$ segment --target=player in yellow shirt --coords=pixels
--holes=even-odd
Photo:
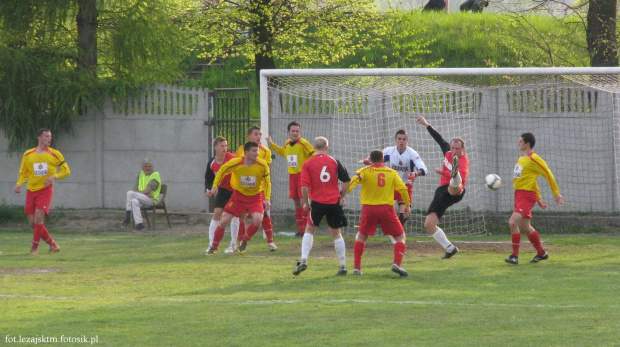
[[[252,223],[249,227],[238,249],[239,253],[245,253],[247,244],[260,226],[265,210],[269,210],[270,206],[271,184],[269,175],[270,171],[266,162],[258,157],[259,152],[257,143],[249,141],[244,146],[244,157],[233,158],[221,166],[213,182],[212,194],[217,194],[219,183],[226,174],[231,173],[231,183],[235,190],[229,201],[226,205],[221,219],[215,231],[214,239],[206,253],[208,255],[216,254],[220,242],[224,235],[225,229],[234,217],[239,217],[242,221],[249,212],[252,217]]]
[[[27,181],[27,187],[25,209],[25,213],[29,220],[30,225],[33,229],[33,239],[30,253],[34,255],[38,254],[38,246],[41,238],[50,245],[49,252],[57,252],[61,249],[56,242],[55,243],[44,224],[45,216],[48,215],[53,195],[53,187],[55,179],[62,179],[70,176],[70,170],[62,154],[57,150],[50,147],[52,139],[52,135],[50,129],[39,129],[37,132],[38,146],[32,149],[27,150],[23,155],[17,182],[14,188],[14,193],[20,193],[22,185]]]
[[[394,249],[394,259],[391,269],[402,277],[409,275],[401,266],[402,261],[405,251],[405,235],[403,227],[393,207],[394,194],[395,190],[400,193],[405,205],[403,213],[404,218],[408,217],[410,210],[410,201],[407,187],[396,171],[383,165],[384,153],[380,150],[372,150],[369,157],[371,162],[370,166],[359,169],[353,177],[347,192],[349,192],[358,184],[362,185],[361,199],[362,211],[359,229],[354,246],[354,275],[361,275],[361,260],[365,247],[365,243],[369,236],[373,236],[379,224],[384,235],[391,235],[395,240]]]
[[[247,132],[248,140],[259,144],[259,151],[258,158],[264,160],[269,165],[272,163],[272,153],[270,149],[261,144],[262,135],[262,131],[260,127],[255,125],[249,128]],[[277,247],[274,242],[273,235],[273,230],[272,223],[269,211],[265,211],[262,222],[262,226],[266,236],[268,245],[270,251],[276,251]],[[237,237],[237,241],[241,242],[245,234],[245,222],[244,220],[240,222],[240,232]],[[240,146],[235,153],[238,157],[244,156],[244,146]],[[232,244],[233,248],[236,245]]]
[[[521,232],[525,232],[529,240],[538,253],[530,262],[535,263],[549,258],[548,254],[543,247],[537,231],[531,226],[530,222],[532,217],[531,210],[536,203],[545,210],[548,207],[547,202],[543,200],[537,183],[538,176],[541,175],[547,180],[554,196],[557,205],[562,205],[564,201],[561,195],[554,177],[544,160],[539,156],[533,152],[536,140],[532,133],[523,133],[518,140],[518,147],[524,153],[518,160],[514,170],[513,188],[515,189],[515,196],[514,209],[509,221],[511,233],[513,253],[504,261],[514,265],[518,264],[518,259],[521,237]]]
[[[301,124],[295,121],[291,121],[287,127],[287,133],[289,137],[283,148],[272,142],[271,135],[266,138],[272,150],[287,159],[289,178],[289,198],[294,201],[295,209],[295,213],[298,230],[296,237],[303,237],[307,223],[308,213],[303,210],[302,202],[301,179],[301,171],[304,163],[309,159],[314,156],[314,149],[310,142],[301,137]]]

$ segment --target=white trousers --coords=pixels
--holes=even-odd
[[[154,205],[153,199],[141,193],[133,191],[128,191],[126,195],[126,211],[132,211],[134,219],[135,224],[143,223],[140,207],[142,206],[146,207],[150,207]]]

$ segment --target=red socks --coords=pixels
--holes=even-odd
[[[238,242],[243,241],[244,237],[245,239],[246,231],[246,227],[245,220],[242,220],[240,217],[239,229],[237,239]]]
[[[252,223],[248,227],[247,232],[243,240],[244,242],[248,242],[254,235],[258,230],[260,228]]]
[[[401,242],[398,242],[394,244],[394,249],[393,247],[394,253],[394,261],[393,263],[399,266],[401,266],[402,261],[405,251],[405,243]]]
[[[537,255],[542,256],[546,253],[543,247],[537,231],[534,231],[532,234],[528,235],[528,238],[531,243],[536,250],[537,251]]]
[[[521,233],[517,233],[519,234],[511,234],[512,244],[512,251],[513,249],[512,255],[514,256],[518,256],[519,252],[520,245],[521,239]]]
[[[268,215],[264,217],[262,221],[262,225],[264,232],[267,237],[267,241],[268,243],[272,243],[274,242],[273,237],[273,231],[271,217]]]
[[[212,242],[211,243],[213,248],[217,250],[219,246],[219,244],[223,238],[225,233],[225,229],[218,225],[216,229],[214,234],[214,238]]]
[[[45,229],[44,225],[41,225],[35,224],[33,229],[33,233],[32,248],[38,248],[39,243],[43,232],[44,227]]]
[[[362,270],[361,269],[361,259],[365,249],[365,243],[358,241],[356,241],[354,245],[354,269]]]
[[[307,219],[307,215],[305,211],[302,209],[297,209],[299,210],[295,210],[296,223],[298,227],[298,232],[300,233],[304,233],[305,231],[305,227]]]

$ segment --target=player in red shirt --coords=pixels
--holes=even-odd
[[[342,208],[345,204],[344,196],[349,186],[350,178],[346,169],[340,162],[327,154],[328,148],[328,140],[324,137],[317,137],[314,141],[315,156],[304,162],[301,173],[301,186],[303,198],[303,210],[309,212],[309,216],[302,242],[301,259],[292,275],[298,275],[307,268],[307,259],[313,244],[313,236],[323,217],[327,220],[328,228],[333,239],[336,252],[340,262],[339,269],[336,275],[343,276],[347,274],[345,258],[345,243],[341,233],[340,228],[348,225]],[[339,189],[339,181],[343,183]],[[309,198],[312,200],[310,204]]]
[[[234,190],[231,185],[230,180],[231,174],[226,175],[220,183],[220,188],[216,196],[211,191],[213,186],[213,182],[221,166],[236,156],[228,151],[228,144],[226,138],[219,136],[213,140],[213,147],[216,155],[208,162],[205,177],[205,196],[210,197],[215,196],[213,216],[209,228],[209,233],[210,247],[214,237],[215,231],[219,223],[226,204],[230,199]],[[236,242],[240,225],[239,218],[236,217],[231,220],[231,243],[224,253],[232,253],[237,250],[237,246]]]
[[[447,208],[459,202],[463,199],[465,192],[465,186],[469,170],[469,166],[467,157],[465,153],[465,141],[461,138],[453,138],[449,143],[426,121],[424,117],[420,116],[417,122],[424,126],[439,145],[444,155],[443,164],[441,168],[436,168],[435,171],[441,175],[439,186],[435,192],[434,198],[428,209],[424,226],[428,233],[447,251],[441,259],[449,259],[460,251],[447,239],[443,230],[438,227],[438,223],[445,212]]]

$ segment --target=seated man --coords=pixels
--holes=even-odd
[[[143,230],[144,228],[140,207],[150,207],[157,203],[159,197],[161,186],[161,181],[159,173],[153,171],[153,164],[151,159],[144,159],[142,162],[142,170],[139,174],[133,190],[127,192],[126,197],[126,216],[121,226],[126,227],[130,224],[131,220],[130,218],[132,211],[136,230]]]

